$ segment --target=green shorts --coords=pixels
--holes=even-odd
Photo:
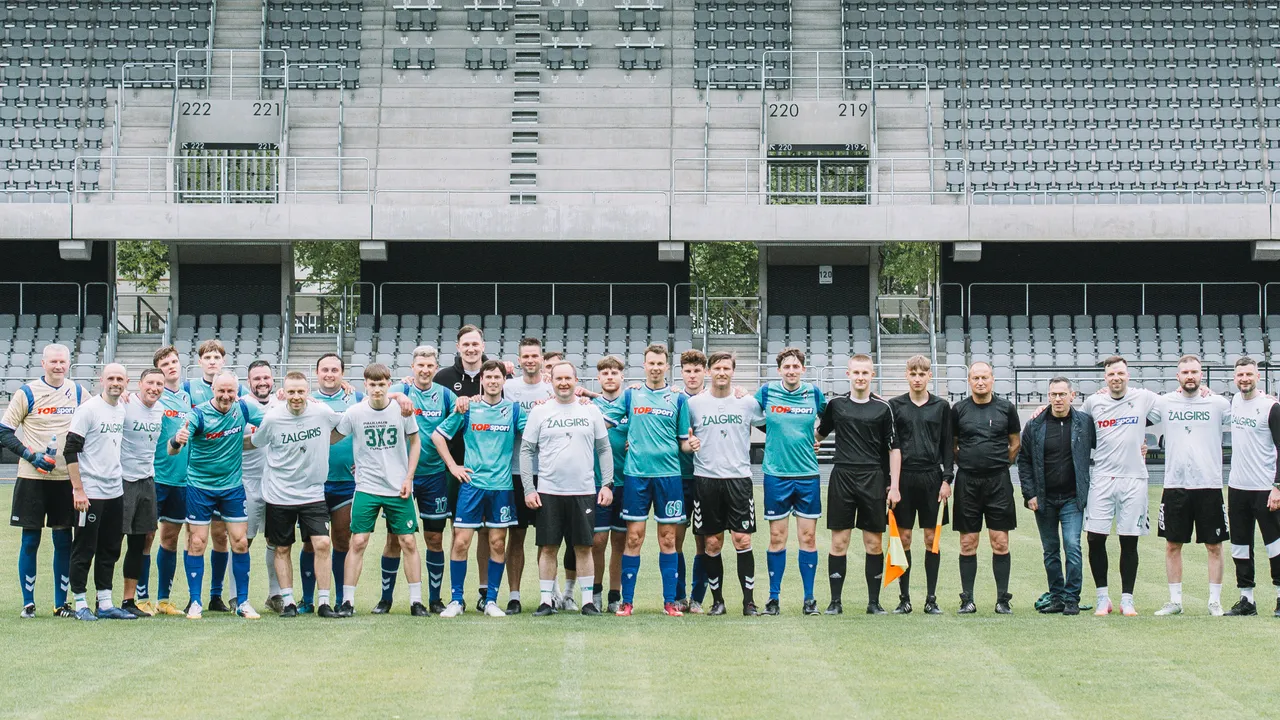
[[[393,535],[414,534],[418,529],[418,514],[413,497],[403,498],[396,496],[387,496],[375,495],[357,491],[354,496],[351,512],[351,522],[350,529],[353,534],[364,534],[374,532],[380,509],[385,516],[387,532]]]

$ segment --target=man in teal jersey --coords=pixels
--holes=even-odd
[[[433,432],[432,441],[449,471],[461,483],[453,523],[454,530],[450,565],[452,601],[439,616],[454,618],[465,611],[464,588],[468,551],[475,531],[482,527],[489,528],[489,556],[485,616],[502,617],[507,614],[497,606],[497,595],[505,565],[505,545],[507,528],[516,523],[513,484],[515,439],[525,426],[525,418],[518,405],[503,397],[503,386],[506,376],[505,367],[498,361],[487,361],[481,366],[480,377],[482,394],[479,402],[471,403],[465,411],[457,409]],[[460,435],[464,438],[466,466],[456,464],[448,450],[448,441]]]
[[[237,615],[254,620],[260,617],[248,602],[249,576],[250,567],[247,539],[247,517],[244,507],[245,495],[241,478],[243,435],[247,426],[260,424],[263,414],[260,406],[238,400],[239,381],[233,373],[225,372],[214,378],[214,399],[194,408],[184,425],[169,443],[167,453],[178,455],[189,441],[187,514],[188,540],[184,564],[192,592],[192,600],[187,613],[188,619],[199,619],[202,615],[199,593],[204,573],[204,551],[208,536],[208,527],[216,513],[226,524],[233,556],[232,566],[237,588]]]
[[[651,344],[645,351],[646,384],[639,388],[630,388],[623,392],[621,402],[603,409],[606,421],[613,426],[626,429],[628,448],[624,465],[625,479],[621,516],[628,524],[626,546],[622,559],[622,602],[615,614],[629,617],[633,611],[634,591],[650,508],[658,521],[659,565],[662,579],[665,614],[677,617],[683,614],[675,602],[678,562],[676,552],[676,528],[686,519],[680,465],[680,441],[687,439],[691,430],[686,397],[667,384],[668,352],[664,344]]]
[[[158,402],[164,407],[161,429],[155,450],[155,479],[159,525],[159,548],[156,554],[156,562],[159,579],[156,613],[166,615],[185,615],[184,611],[171,602],[170,595],[177,566],[177,547],[180,531],[186,519],[188,448],[184,445],[178,453],[171,455],[168,451],[169,443],[184,425],[193,407],[189,394],[183,388],[181,377],[181,359],[174,346],[166,346],[155,352],[152,363],[164,374],[164,389]],[[144,575],[149,564],[148,556],[144,555]],[[153,534],[145,544],[149,549]]]
[[[414,494],[426,544],[425,562],[429,583],[428,607],[431,613],[438,614],[446,608],[440,599],[444,568],[443,531],[449,517],[446,467],[433,443],[423,441],[414,475]],[[438,366],[438,351],[434,346],[424,345],[413,350],[412,381],[391,386],[392,392],[405,394],[412,403],[421,438],[430,438],[435,430],[453,410],[455,406],[467,407],[467,399],[458,399],[451,390],[433,382]],[[372,612],[378,614],[390,612],[400,561],[400,546],[393,536],[388,536],[382,557],[382,598]]]
[[[764,384],[754,396],[763,410],[766,439],[763,464],[765,516],[770,523],[770,543],[766,559],[770,578],[770,598],[764,610],[764,615],[778,615],[780,611],[780,591],[786,563],[786,546],[788,539],[788,517],[795,514],[799,548],[799,564],[804,590],[804,613],[811,616],[819,613],[813,591],[817,562],[815,534],[817,520],[822,514],[819,472],[815,446],[816,421],[826,406],[825,396],[816,385],[801,381],[805,371],[805,353],[797,348],[786,348],[775,357],[781,380]]]
[[[226,349],[219,340],[211,339],[202,342],[196,349],[202,374],[202,379],[184,381],[183,388],[190,397],[193,406],[198,406],[211,400],[214,396],[213,385],[214,378],[223,371],[225,363]],[[212,576],[210,584],[210,599],[206,609],[217,612],[227,612],[231,609],[223,601],[223,586],[228,562],[230,558],[228,550],[228,533],[224,519],[215,515],[210,527],[210,536],[212,544],[211,563]],[[243,383],[238,383],[238,397],[249,397],[252,391]],[[227,588],[228,594],[235,594],[235,586]]]
[[[620,604],[621,594],[621,562],[626,539],[626,526],[620,515],[621,500],[627,440],[625,429],[626,418],[621,418],[621,425],[609,426],[609,438],[612,452],[615,501],[609,505],[596,507],[593,552],[595,575],[593,591],[594,596],[599,597],[603,591],[606,549],[611,541],[612,551],[608,565],[610,580],[607,612],[616,613]],[[592,401],[605,414],[613,405],[621,403],[624,365],[619,358],[611,355],[602,358],[597,364],[600,393]],[[598,490],[602,483],[600,470],[597,466],[595,478]]]

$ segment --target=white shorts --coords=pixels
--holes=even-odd
[[[1144,478],[1092,474],[1085,514],[1084,530],[1091,533],[1111,534],[1114,519],[1116,534],[1124,536],[1145,536],[1150,532],[1148,480]]]
[[[246,538],[254,539],[260,531],[265,531],[266,503],[263,497],[246,492],[245,505],[245,510],[247,517],[247,525]]]

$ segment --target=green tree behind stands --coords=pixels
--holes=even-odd
[[[169,277],[170,267],[167,242],[159,241],[120,241],[116,246],[117,278],[133,283],[139,290],[149,293],[158,292],[161,281]]]
[[[939,248],[938,243],[912,242],[890,242],[882,245],[880,249],[881,268],[879,275],[881,293],[888,294],[916,295],[922,297],[931,295],[930,289],[935,282]]]
[[[360,269],[359,246],[358,241],[314,242],[298,242],[294,244],[295,268],[299,276],[305,275],[305,279],[294,284],[317,284],[319,292],[337,294],[354,282],[359,280]]]
[[[703,289],[708,296],[721,297],[755,297],[759,291],[758,248],[753,242],[714,242],[691,244],[689,253],[690,267],[690,280]]]

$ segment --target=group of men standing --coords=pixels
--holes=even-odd
[[[632,615],[648,519],[655,518],[664,613],[724,615],[724,533],[731,534],[744,615],[780,615],[791,517],[795,517],[804,614],[818,614],[816,524],[823,513],[816,447],[834,434],[835,457],[827,492],[829,614],[841,614],[852,530],[862,530],[868,614],[882,614],[883,536],[892,512],[910,566],[914,527],[924,531],[927,614],[939,614],[937,532],[954,500],[954,527],[960,534],[961,614],[973,613],[979,537],[985,524],[991,544],[997,613],[1011,613],[1009,536],[1018,523],[1009,467],[1017,462],[1024,502],[1037,515],[1050,587],[1041,612],[1079,613],[1082,578],[1081,532],[1086,533],[1100,616],[1111,612],[1106,541],[1114,520],[1120,540],[1121,612],[1132,616],[1138,537],[1148,532],[1145,426],[1164,422],[1167,460],[1159,526],[1166,543],[1171,600],[1157,614],[1181,613],[1181,547],[1195,535],[1210,551],[1210,612],[1221,615],[1222,543],[1229,538],[1222,495],[1221,430],[1231,427],[1235,455],[1230,481],[1230,544],[1242,598],[1227,614],[1256,614],[1251,538],[1257,522],[1280,589],[1280,490],[1275,487],[1280,404],[1257,391],[1257,364],[1245,357],[1235,367],[1238,393],[1231,402],[1203,390],[1199,360],[1182,358],[1178,390],[1164,395],[1129,388],[1124,359],[1106,360],[1107,389],[1075,409],[1069,379],[1050,381],[1049,407],[1022,427],[1013,403],[994,395],[991,366],[978,362],[969,368],[970,395],[953,406],[927,391],[933,377],[927,357],[907,361],[909,392],[887,401],[871,393],[875,362],[864,354],[849,359],[850,394],[830,398],[804,379],[804,351],[789,347],[776,356],[779,378],[750,393],[734,386],[735,356],[687,351],[680,356],[682,388],[667,384],[670,356],[662,344],[646,348],[644,382],[624,388],[621,361],[606,356],[597,365],[598,394],[581,388],[575,367],[529,338],[520,344],[519,368],[484,357],[481,332],[470,326],[460,329],[456,364],[440,370],[434,347],[415,349],[411,376],[396,383],[383,365],[365,367],[363,394],[346,384],[341,357],[329,353],[316,363],[316,389],[303,373],[289,372],[278,390],[267,362],[250,365],[246,386],[222,367],[225,353],[216,339],[198,347],[203,377],[183,382],[178,352],[161,348],[131,394],[124,366],[105,366],[96,396],[66,378],[70,353],[58,344],[44,348],[44,376],[22,387],[0,423],[0,442],[21,456],[11,522],[23,529],[19,563],[26,618],[35,616],[36,557],[44,525],[53,528],[56,614],[87,620],[179,615],[198,620],[206,609],[259,618],[248,598],[251,543],[263,533],[270,609],[286,617],[313,612],[323,617],[352,616],[367,543],[381,515],[388,533],[381,557],[382,597],[371,612],[389,613],[402,561],[413,615],[463,615],[470,548],[475,543],[480,613],[494,617],[520,612],[526,528],[534,527],[540,592],[535,617],[570,611]],[[764,515],[769,524],[769,595],[761,611],[754,597],[756,512],[751,474],[752,428],[764,429]],[[171,600],[181,528],[190,601],[181,609]],[[126,538],[123,603],[115,607],[111,581]],[[895,614],[912,613],[909,570],[901,577]],[[452,518],[448,599],[444,599],[444,526]],[[293,546],[301,536],[301,594],[293,593]],[[689,526],[696,537],[690,589],[683,554]],[[213,546],[209,600],[203,601],[206,548]],[[150,553],[157,535],[157,584],[152,587]],[[504,573],[510,590],[505,610],[497,604]],[[91,566],[97,595],[91,610],[86,587]],[[558,563],[562,544],[567,585],[561,593]],[[427,548],[419,558],[418,527]]]

